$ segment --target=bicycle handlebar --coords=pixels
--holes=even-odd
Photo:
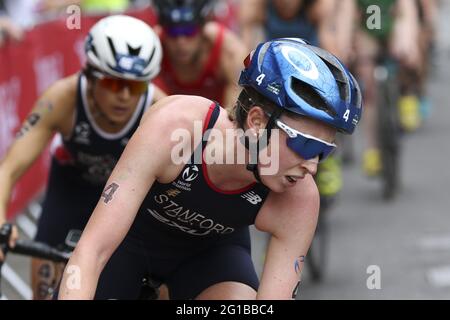
[[[59,250],[51,246],[44,243],[28,240],[17,240],[14,249],[8,246],[9,237],[11,233],[12,229],[12,224],[5,224],[0,227],[0,248],[4,252],[5,259],[8,252],[49,260],[56,262],[68,262],[72,251],[65,251]],[[69,232],[69,236],[73,234],[73,232]]]
[[[62,251],[52,247],[44,243],[28,240],[17,240],[14,248],[9,247],[8,243],[12,228],[12,224],[6,224],[0,227],[0,248],[4,254],[5,260],[7,255],[10,252],[17,254],[35,257],[56,262],[68,262],[70,257],[71,253],[70,251]],[[2,297],[1,284],[1,272],[0,275],[0,298]],[[0,272],[4,263],[0,262]]]
[[[56,262],[67,262],[69,259],[71,254],[72,253],[58,250],[44,243],[26,240],[18,240],[14,248],[9,248],[9,252],[39,258]]]

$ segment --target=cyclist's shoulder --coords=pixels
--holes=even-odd
[[[231,30],[226,26],[218,22],[214,21],[209,21],[204,25],[203,30],[204,35],[212,45],[217,44],[220,37],[222,37],[221,42],[222,46],[227,44],[227,42],[231,40],[235,41],[235,40],[239,41],[238,36]]]
[[[35,103],[32,112],[40,115],[43,123],[45,123],[52,128],[58,128],[65,127],[66,120],[72,115],[75,108],[77,88],[77,83],[78,75],[72,75],[56,81],[45,90],[39,97]]]
[[[151,129],[158,128],[163,128],[166,132],[171,129],[186,128],[193,128],[193,123],[198,120],[202,121],[213,103],[211,100],[203,97],[190,95],[172,95],[161,99],[151,107],[142,120],[142,124],[150,123],[148,125]]]
[[[74,74],[56,81],[49,87],[45,90],[43,94],[40,96],[39,101],[43,100],[48,101],[55,107],[59,107],[57,108],[60,109],[72,110],[74,107],[76,99],[78,79],[79,75],[78,74]]]
[[[224,26],[219,23],[215,21],[208,21],[203,27],[203,33],[207,40],[212,44],[214,44],[219,35],[222,30],[222,28],[226,28]]]
[[[53,96],[63,98],[63,97],[67,97],[71,94],[75,95],[77,90],[78,81],[80,74],[76,73],[63,78],[59,79],[52,84],[44,93],[45,94],[49,94]]]
[[[210,41],[212,46],[210,50],[214,50],[214,46],[221,46],[217,48],[219,56],[219,64],[217,67],[226,72],[232,70],[234,77],[234,70],[238,63],[240,68],[243,60],[248,53],[246,47],[240,38],[231,30],[217,22],[208,22],[204,27],[204,32],[206,36]],[[218,41],[220,36],[222,38]]]

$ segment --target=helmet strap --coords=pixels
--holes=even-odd
[[[261,138],[259,136],[256,142],[251,142],[248,136],[241,137],[241,143],[249,150],[249,154],[250,160],[246,167],[247,170],[253,173],[254,176],[258,183],[264,185],[261,180],[261,176],[260,176],[258,168],[259,158],[259,152],[265,148],[266,148],[270,140],[272,130],[275,126],[275,121],[281,116],[282,110],[278,109],[271,114],[268,122],[265,129],[267,132],[267,140],[261,142]],[[250,148],[250,144],[256,144],[256,148]],[[252,154],[251,150],[256,150],[256,154]],[[254,157],[255,161],[251,161]]]

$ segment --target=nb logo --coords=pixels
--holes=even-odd
[[[259,203],[260,202],[262,202],[262,198],[257,194],[253,191],[246,193],[241,196],[243,198],[250,202],[251,204],[255,205]]]
[[[198,177],[198,167],[195,165],[194,165],[187,167],[183,172],[182,177],[186,182],[190,182],[194,180]]]

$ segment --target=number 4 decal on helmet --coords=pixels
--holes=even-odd
[[[265,74],[261,74],[256,78],[256,82],[257,82],[260,87],[262,83],[262,82],[266,75]]]
[[[350,113],[350,109],[347,109],[343,117],[346,123],[347,121],[348,123]]]

